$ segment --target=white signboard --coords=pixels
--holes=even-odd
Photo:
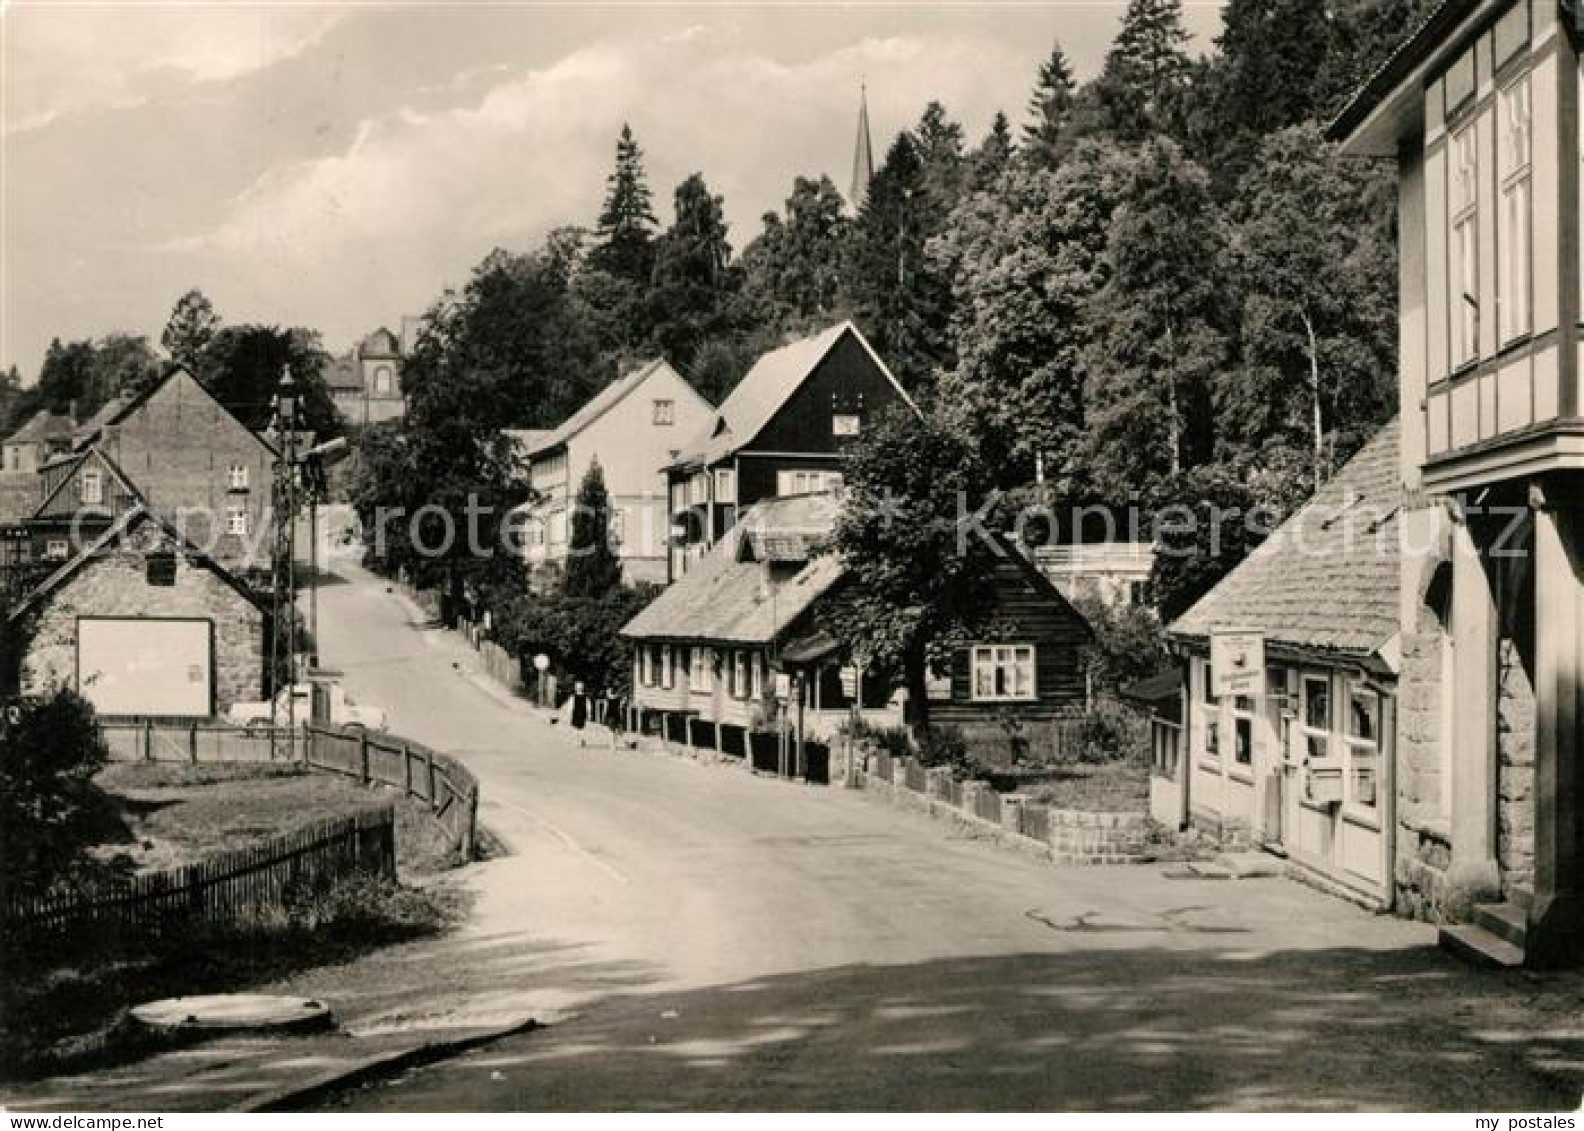
[[[1265,695],[1265,648],[1263,635],[1259,631],[1245,630],[1224,630],[1211,633],[1212,692],[1219,697],[1225,696],[1259,698]]]
[[[784,702],[790,700],[792,696],[792,681],[789,673],[774,673],[774,691],[776,698]]]
[[[103,715],[206,717],[213,713],[211,624],[206,620],[174,620],[131,618],[82,618],[78,623],[78,691]]]

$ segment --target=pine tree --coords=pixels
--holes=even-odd
[[[611,504],[599,462],[595,460],[590,465],[580,484],[572,517],[566,569],[562,581],[562,593],[569,598],[598,599],[621,584],[621,564],[612,544],[611,531]]]
[[[652,231],[657,222],[652,210],[652,201],[643,166],[643,153],[625,122],[617,142],[615,167],[607,182],[607,193],[597,226],[597,243],[590,256],[592,265],[609,273],[641,285],[647,284],[652,261]]]
[[[1009,121],[1003,112],[997,111],[992,121],[991,128],[972,158],[974,190],[981,191],[987,189],[1003,174],[1014,156],[1014,148]]]
[[[1027,160],[1036,165],[1047,168],[1054,167],[1067,140],[1068,127],[1075,95],[1075,84],[1070,65],[1060,44],[1056,43],[1046,61],[1041,65],[1028,108],[1030,121],[1023,126],[1023,152]]]
[[[1189,37],[1182,20],[1182,0],[1129,0],[1120,32],[1112,45],[1096,87],[1111,132],[1121,141],[1139,141],[1154,133],[1173,133],[1180,110],[1179,101],[1193,68],[1185,50]]]

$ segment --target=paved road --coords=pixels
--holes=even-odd
[[[1185,1109],[1578,1107],[1584,1070],[1580,982],[1473,975],[1435,953],[1428,929],[1369,914],[1286,880],[1219,881],[1170,879],[1161,868],[1057,869],[963,837],[942,825],[845,791],[785,783],[657,752],[580,748],[570,734],[496,692],[474,671],[478,659],[452,635],[416,623],[412,607],[370,576],[342,566],[345,581],[321,591],[322,651],[357,698],[389,707],[393,729],[461,756],[484,783],[483,819],[508,852],[469,871],[478,902],[461,946],[492,985],[567,1007],[550,1028],[331,1101],[358,1110],[797,1108]]]

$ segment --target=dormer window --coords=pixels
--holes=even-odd
[[[228,470],[228,489],[235,491],[244,491],[249,489],[249,470],[246,465],[238,463],[232,463]]]
[[[655,399],[652,406],[652,414],[653,424],[657,426],[669,426],[675,424],[675,401],[668,399]]]
[[[95,468],[84,469],[79,481],[79,491],[81,503],[86,506],[98,506],[103,504],[104,498],[104,488],[102,472]]]

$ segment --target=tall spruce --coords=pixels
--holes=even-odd
[[[657,223],[643,165],[643,154],[628,124],[624,123],[617,142],[615,168],[607,180],[607,193],[597,226],[597,242],[590,256],[592,266],[641,285],[647,284],[652,263],[653,231]]]
[[[597,600],[620,585],[622,577],[621,564],[612,542],[611,519],[611,502],[598,459],[592,461],[580,484],[571,522],[567,561],[562,581],[562,593],[569,598]]]
[[[1121,141],[1138,142],[1155,133],[1173,133],[1183,108],[1181,102],[1194,67],[1185,50],[1189,37],[1182,19],[1182,0],[1129,0],[1120,31],[1108,54],[1096,88],[1109,130]]]
[[[1047,168],[1054,167],[1068,139],[1068,128],[1073,109],[1076,87],[1071,67],[1059,42],[1053,45],[1050,56],[1041,65],[1028,106],[1029,121],[1024,125],[1022,152],[1026,160],[1037,166]]]
[[[704,343],[722,332],[726,301],[733,285],[723,199],[711,193],[701,173],[693,173],[676,188],[674,200],[675,218],[671,226],[656,242],[652,282],[646,296],[655,349],[677,365],[688,367]]]
[[[972,155],[972,186],[975,191],[983,191],[995,183],[1013,159],[1015,147],[1009,122],[1004,112],[997,111],[988,132],[978,148]]]

